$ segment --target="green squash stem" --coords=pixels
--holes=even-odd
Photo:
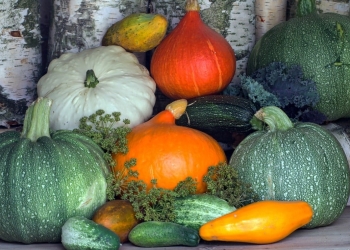
[[[284,111],[279,108],[275,106],[266,106],[257,111],[254,116],[268,125],[270,131],[277,131],[275,130],[285,131],[289,129],[294,127],[293,123],[291,121],[288,116],[284,113]]]
[[[47,98],[39,97],[28,107],[24,120],[23,129],[21,135],[22,138],[26,138],[34,142],[39,138],[45,136],[50,137],[49,124],[50,111],[52,103],[52,100]]]
[[[315,0],[298,0],[296,14],[297,17],[300,17],[308,15],[312,13],[316,13],[316,5]]]
[[[95,88],[96,86],[99,82],[99,81],[94,72],[91,68],[90,70],[87,70],[86,75],[85,81],[84,82],[84,86],[90,88]]]

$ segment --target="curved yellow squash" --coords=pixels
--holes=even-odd
[[[310,205],[304,201],[279,201],[265,200],[252,203],[206,223],[199,230],[199,234],[202,239],[208,241],[216,241],[239,242],[262,244],[270,244],[281,240],[285,238],[293,232],[311,221],[313,215],[313,211]]]

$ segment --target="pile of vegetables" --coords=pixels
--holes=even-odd
[[[300,228],[312,228],[331,225],[342,214],[350,194],[350,172],[347,158],[341,145],[333,134],[319,124],[348,115],[349,106],[341,90],[348,82],[346,70],[348,29],[350,21],[336,14],[315,14],[314,0],[299,0],[299,17],[279,24],[267,31],[257,43],[249,59],[247,73],[240,76],[240,84],[227,87],[235,74],[236,62],[234,51],[225,39],[201,20],[198,0],[186,0],[186,13],[174,30],[166,35],[167,19],[159,14],[134,13],[110,26],[103,36],[101,46],[84,50],[78,53],[67,53],[51,61],[46,74],[37,83],[38,98],[27,110],[22,132],[7,132],[0,134],[0,195],[3,199],[0,208],[0,240],[25,243],[46,242],[61,242],[65,249],[117,249],[126,242],[142,247],[198,246],[201,240],[269,244],[282,240]],[[156,88],[169,98],[169,102],[161,112],[154,113]],[[140,63],[133,53],[154,50],[149,71]],[[220,142],[236,143],[233,153],[225,151]],[[302,51],[303,47],[325,52],[313,57]],[[306,33],[322,38],[322,44],[309,38]],[[298,35],[300,29],[306,34]]]

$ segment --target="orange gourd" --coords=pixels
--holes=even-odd
[[[95,211],[92,220],[97,223],[111,230],[119,236],[121,243],[126,242],[128,238],[128,235],[132,228],[138,224],[138,220],[136,219],[134,211],[132,206],[130,202],[125,200],[113,200],[107,202]]]
[[[233,77],[236,69],[236,60],[234,52],[231,46],[222,35],[205,24],[200,17],[200,8],[197,0],[187,0],[186,5],[186,13],[175,28],[161,42],[156,49],[151,60],[150,71],[152,76],[161,92],[171,99],[187,99],[200,96],[219,93],[229,84]]]
[[[313,211],[311,207],[307,202],[301,201],[270,201],[266,200],[253,203],[243,207],[223,216],[217,218],[203,225],[202,226],[199,231],[200,236],[203,240],[210,241],[218,241],[239,242],[261,244],[267,244],[276,242],[283,239],[299,228],[310,222],[313,215]]]
[[[174,102],[168,105],[165,110],[159,113],[150,120],[135,127],[132,130],[127,136],[128,145],[129,151],[125,154],[119,153],[112,155],[116,163],[114,170],[123,173],[124,168],[124,163],[132,158],[136,158],[136,165],[131,169],[138,172],[138,179],[144,181],[147,185],[148,189],[152,187],[151,179],[157,179],[156,187],[173,190],[179,182],[184,180],[188,177],[194,178],[198,182],[196,193],[202,193],[206,191],[206,185],[203,181],[203,177],[207,172],[209,167],[217,165],[226,161],[225,153],[216,140],[210,136],[200,131],[191,128],[175,125],[175,119],[179,118],[185,111],[187,105],[187,101],[183,99]]]

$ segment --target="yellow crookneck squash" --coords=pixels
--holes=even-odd
[[[200,237],[207,241],[218,241],[239,242],[261,244],[267,244],[276,242],[283,239],[299,228],[310,222],[313,215],[313,211],[311,207],[307,202],[301,201],[259,201],[245,206],[232,212],[217,218],[202,225],[199,231]]]

